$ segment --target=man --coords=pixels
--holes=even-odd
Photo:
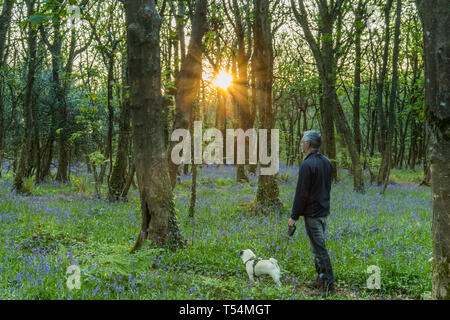
[[[292,211],[291,217],[288,222],[289,227],[293,227],[300,216],[304,216],[305,228],[309,238],[312,253],[314,257],[316,270],[318,275],[315,281],[308,283],[308,285],[319,290],[319,294],[326,297],[328,295],[334,293],[334,277],[330,259],[325,244],[325,236],[328,216],[330,212],[330,198],[332,167],[330,160],[321,154],[318,150],[321,144],[321,136],[315,131],[311,130],[304,133],[301,142],[301,151],[307,154],[299,169],[299,176]]]

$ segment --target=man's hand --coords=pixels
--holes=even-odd
[[[288,226],[291,227],[295,225],[296,221],[297,220],[293,220],[291,217],[288,222]]]

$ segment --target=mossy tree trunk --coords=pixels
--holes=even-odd
[[[168,164],[167,153],[164,141],[164,126],[160,119],[163,115],[161,88],[160,44],[160,33],[161,19],[156,9],[155,0],[130,0],[124,2],[126,17],[130,91],[130,99],[133,139],[133,156],[140,193],[141,211],[142,215],[141,230],[133,250],[140,249],[146,239],[151,240],[153,245],[173,247],[181,243],[181,238],[177,224]]]
[[[25,127],[22,146],[20,153],[20,158],[14,182],[14,189],[20,192],[25,192],[23,183],[25,178],[29,177],[31,169],[30,166],[32,154],[32,125],[33,121],[32,117],[33,103],[35,102],[33,98],[33,92],[35,80],[37,48],[37,31],[30,21],[28,24],[28,37],[27,41],[29,56],[28,65],[27,82],[25,92],[24,111]],[[35,10],[35,0],[30,0],[26,2],[27,8],[27,13],[28,17],[34,16]]]
[[[433,252],[432,298],[450,300],[450,294],[450,168],[450,71],[450,21],[448,1],[444,0],[429,1],[415,0],[423,28],[424,51],[425,61],[425,105],[424,112],[431,145],[431,185],[433,216],[432,220]]]
[[[125,60],[122,68],[123,76],[121,114],[120,112],[119,134],[116,160],[113,167],[111,177],[109,183],[109,198],[116,201],[122,200],[125,193],[127,167],[128,165],[128,150],[131,131],[130,120],[130,107],[128,95],[128,90],[127,63]]]
[[[6,36],[8,31],[11,19],[12,13],[12,9],[15,1],[9,0],[5,0],[3,3],[2,13],[0,17],[0,72],[4,74],[3,61],[7,59],[4,56],[5,46],[7,38]],[[5,118],[3,100],[3,81],[0,81],[0,178],[2,169],[1,167],[3,160],[3,153],[6,145],[5,140],[6,133],[5,122]]]
[[[270,12],[268,0],[254,0],[254,11],[255,16],[254,29],[254,55],[255,77],[255,101],[259,111],[259,129],[267,129],[267,154],[269,155],[273,152],[270,147],[271,141],[271,131],[274,127],[275,123],[272,108],[273,64],[273,53]],[[275,175],[261,175],[261,168],[262,164],[259,164],[258,184],[256,202],[258,208],[264,209],[280,204],[278,184]]]

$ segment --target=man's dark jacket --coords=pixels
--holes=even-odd
[[[309,153],[300,165],[299,172],[299,176],[292,210],[291,219],[298,220],[299,216],[318,217],[326,216],[329,214],[330,204],[331,177],[332,171],[332,165],[329,159],[322,155],[317,149]]]

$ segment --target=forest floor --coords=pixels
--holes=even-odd
[[[298,167],[281,166],[279,184],[283,209],[262,215],[256,215],[249,212],[256,194],[257,180],[253,176],[248,183],[234,183],[235,169],[231,166],[205,167],[199,172],[199,182],[195,218],[188,217],[191,177],[183,175],[174,192],[178,223],[186,245],[175,250],[145,248],[133,254],[129,254],[140,228],[140,207],[137,189],[131,189],[128,202],[112,203],[105,200],[93,198],[93,183],[85,171],[81,170],[71,176],[71,184],[46,183],[29,187],[32,194],[24,196],[12,192],[12,174],[4,174],[0,181],[0,299],[317,299],[303,283],[315,278],[314,264],[303,222],[299,220],[297,230],[292,238],[287,236],[287,223],[297,181]],[[378,186],[366,184],[366,193],[360,194],[353,192],[350,176],[342,169],[338,183],[333,184],[329,226],[326,240],[334,270],[337,293],[327,299],[429,299],[431,288],[431,264],[432,248],[431,225],[431,197],[429,187],[418,185],[423,171],[392,170],[391,182],[383,196]],[[251,248],[258,257],[276,258],[282,271],[282,287],[277,288],[271,278],[263,278],[254,284],[250,283],[243,264],[239,257],[239,250]],[[78,266],[81,280],[80,289],[67,289],[67,279],[71,284],[74,274],[66,273],[70,265]],[[368,289],[369,285],[376,275],[367,271],[372,264],[379,268],[380,289]],[[101,194],[107,194],[104,186]]]

